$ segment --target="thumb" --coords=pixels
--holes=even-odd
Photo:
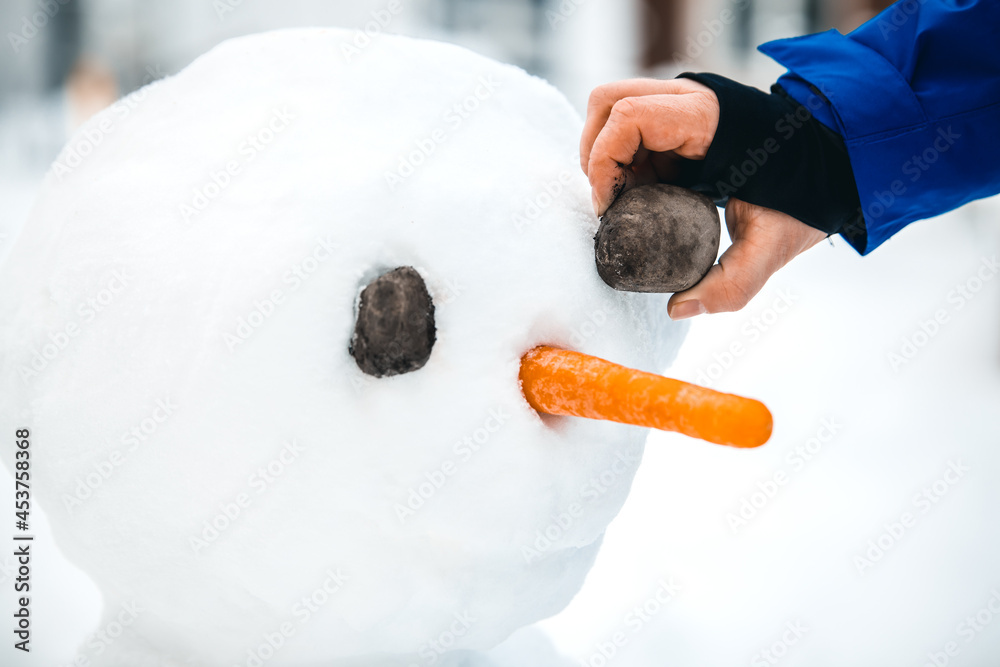
[[[810,227],[786,214],[731,198],[726,207],[726,221],[733,243],[700,282],[690,289],[673,295],[668,304],[668,314],[673,320],[684,319],[706,313],[730,312],[742,309],[758,293],[773,274],[799,254],[826,237],[824,232]]]
[[[732,245],[699,283],[690,289],[673,295],[668,304],[668,314],[673,320],[685,319],[699,314],[735,311],[742,308],[760,291],[770,274],[765,270],[760,251],[745,238],[734,240]]]

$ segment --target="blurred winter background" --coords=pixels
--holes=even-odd
[[[791,665],[1000,666],[1000,304],[998,203],[995,198],[911,227],[864,260],[838,238],[815,248],[788,267],[742,312],[697,320],[670,375],[765,399],[776,416],[775,436],[765,449],[745,453],[666,434],[653,434],[628,504],[608,532],[603,551],[583,591],[563,614],[522,632],[488,656],[456,656],[455,663],[504,666]],[[90,115],[151,80],[177,72],[197,56],[228,37],[288,26],[333,25],[364,29],[388,0],[3,0],[0,11],[0,259],[10,250],[45,171],[73,130]],[[752,49],[763,41],[836,27],[846,33],[889,3],[879,0],[403,0],[387,31],[451,41],[546,77],[583,113],[589,91],[602,82],[639,75],[670,76],[687,69],[716,71],[766,88],[783,70]],[[0,664],[68,665],[98,622],[101,600],[87,578],[61,557],[42,525],[36,547],[34,653],[16,657],[7,640],[0,649]],[[13,610],[13,557],[0,555],[0,609]],[[4,470],[3,496],[13,495],[11,480]]]

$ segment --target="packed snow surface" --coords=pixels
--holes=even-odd
[[[646,439],[645,430],[604,422],[538,416],[524,401],[517,382],[519,356],[537,344],[565,346],[643,370],[663,371],[687,330],[666,320],[663,296],[617,293],[604,285],[595,270],[593,240],[597,225],[576,153],[582,123],[561,94],[541,80],[453,46],[386,35],[358,50],[349,31],[308,29],[263,34],[225,42],[174,77],[150,85],[89,121],[64,149],[0,274],[0,430],[31,429],[33,493],[50,516],[60,548],[96,582],[105,596],[105,623],[128,619],[128,631],[96,657],[105,665],[253,665],[312,665],[347,658],[371,661],[391,657],[431,665],[445,648],[490,648],[516,629],[562,610],[582,585],[608,525],[625,500]],[[375,277],[400,266],[414,266],[428,286],[436,308],[437,341],[426,367],[381,380],[362,374],[348,352],[359,291]],[[4,462],[14,471],[14,448],[4,447]]]

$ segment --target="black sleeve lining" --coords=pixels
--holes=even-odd
[[[846,147],[842,138],[815,118],[807,107],[793,99],[776,83],[770,94],[715,74],[680,74],[714,90],[720,105],[719,126],[705,159],[701,161],[685,161],[680,184],[706,193],[722,206],[732,196],[750,203],[780,211],[826,233],[864,234],[864,226],[859,197]]]

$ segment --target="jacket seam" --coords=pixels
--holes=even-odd
[[[845,142],[851,145],[861,145],[878,143],[925,130],[934,125],[972,115],[978,114],[996,107],[1000,107],[1000,101],[987,104],[976,108],[963,111],[943,117],[929,119],[919,124],[882,132],[848,138],[845,137]],[[835,109],[836,105],[831,105]]]

